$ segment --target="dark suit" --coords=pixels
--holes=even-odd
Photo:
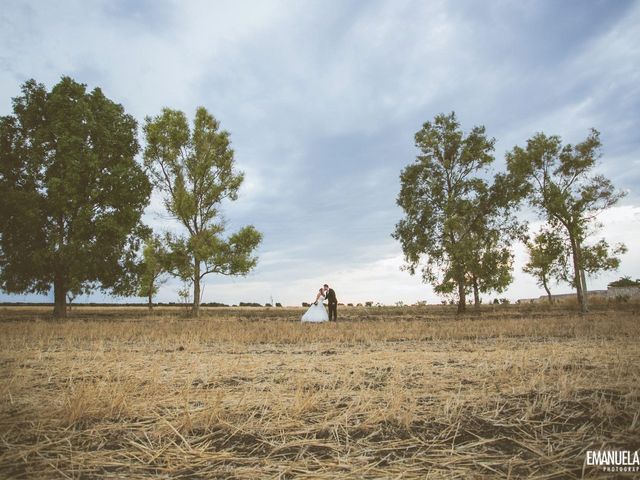
[[[329,320],[337,321],[337,305],[338,303],[334,289],[329,288],[326,294],[326,298],[328,302]]]

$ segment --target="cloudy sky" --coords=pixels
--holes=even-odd
[[[465,131],[481,123],[496,140],[496,170],[504,167],[504,153],[539,131],[559,135],[569,143],[582,141],[592,126],[600,130],[604,148],[599,170],[629,195],[602,217],[602,236],[611,242],[624,241],[629,248],[619,272],[591,279],[590,288],[601,288],[621,275],[640,277],[640,191],[640,2],[618,1],[279,1],[78,0],[57,2],[4,0],[0,14],[0,115],[11,114],[11,101],[25,80],[33,78],[51,88],[63,74],[102,91],[140,121],[167,106],[185,111],[191,118],[197,106],[205,106],[231,134],[238,168],[247,174],[238,202],[224,206],[230,231],[250,223],[264,233],[258,268],[246,278],[207,278],[203,300],[230,303],[248,301],[296,304],[311,299],[322,282],[332,284],[343,302],[439,301],[430,288],[400,269],[403,257],[398,243],[390,235],[403,212],[395,205],[401,169],[415,159],[414,133],[440,112],[455,111]],[[516,245],[515,281],[505,296],[514,299],[541,295],[533,280],[519,271],[526,259],[522,245]],[[155,197],[144,219],[158,231],[176,228]],[[161,290],[159,300],[176,302],[180,283],[170,279]],[[47,297],[0,294],[0,300],[43,300]],[[97,294],[80,300],[110,299]],[[569,292],[568,286],[558,286],[556,292]]]

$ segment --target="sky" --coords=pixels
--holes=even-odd
[[[237,167],[246,176],[237,201],[222,205],[230,233],[250,223],[264,234],[257,268],[246,277],[205,277],[203,296],[204,302],[279,302],[289,306],[312,300],[321,284],[331,284],[341,302],[440,302],[430,286],[400,268],[404,260],[399,243],[390,236],[403,213],[396,204],[401,170],[416,159],[415,133],[438,114],[454,111],[465,132],[481,124],[496,141],[494,171],[504,170],[504,154],[538,132],[560,135],[565,142],[580,143],[592,127],[600,130],[603,148],[598,170],[628,195],[599,218],[603,225],[597,237],[628,245],[619,271],[587,280],[591,289],[598,289],[623,275],[640,278],[640,137],[640,2],[577,0],[561,1],[319,1],[210,1],[128,0],[28,1],[4,0],[0,12],[0,115],[11,115],[11,100],[30,77],[50,88],[65,74],[102,92],[142,123],[165,107],[182,110],[192,119],[198,105],[208,109],[230,133]],[[514,283],[501,296],[512,300],[542,295],[533,278],[521,272],[527,257],[523,245],[515,243]],[[163,210],[161,198],[155,193],[143,219],[158,232],[180,228]],[[179,280],[169,278],[158,294],[159,301],[178,301]],[[0,301],[52,301],[52,296],[0,294]],[[75,301],[125,301],[97,292]],[[533,212],[522,211],[534,230],[542,225]],[[571,292],[567,284],[553,287],[556,293]],[[486,302],[497,295],[483,295]]]

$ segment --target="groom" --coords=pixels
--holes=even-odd
[[[328,302],[329,317],[329,321],[337,321],[337,300],[336,295],[334,290],[330,288],[328,284],[324,284],[324,290],[325,296]]]

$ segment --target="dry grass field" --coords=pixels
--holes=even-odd
[[[344,308],[338,324],[307,325],[297,322],[303,309],[206,309],[201,320],[184,319],[181,309],[161,309],[149,316],[143,308],[74,308],[70,318],[59,323],[47,319],[48,309],[0,307],[0,478],[590,478],[614,476],[583,465],[587,449],[638,449],[640,445],[640,307],[626,304],[610,310],[602,306],[585,319],[565,307],[528,306],[485,307],[479,316],[456,317],[450,307]]]

